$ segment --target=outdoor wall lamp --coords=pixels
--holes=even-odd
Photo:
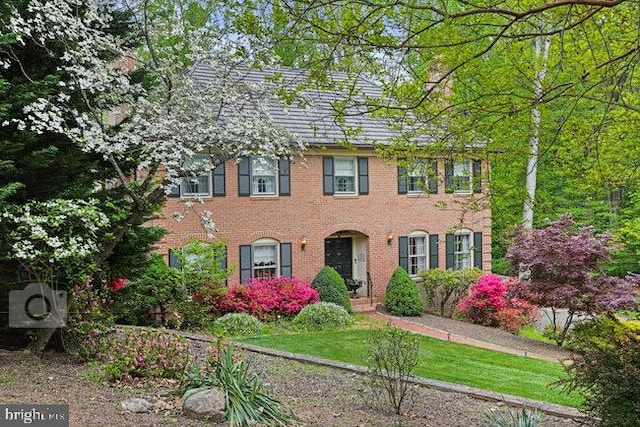
[[[305,236],[303,235],[299,242],[300,244],[301,250],[304,251],[307,244],[307,241]]]
[[[390,245],[391,245],[393,240],[394,236],[392,232],[389,232],[387,238],[387,244]]]

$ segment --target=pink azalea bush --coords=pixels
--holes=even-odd
[[[539,309],[534,305],[522,299],[509,296],[510,284],[504,283],[500,276],[487,274],[480,277],[478,281],[469,287],[468,296],[461,300],[458,307],[463,319],[472,323],[494,327],[499,327],[512,333],[517,334],[523,326],[531,325],[540,314]]]
[[[497,327],[498,325],[497,313],[506,305],[505,295],[507,288],[503,283],[499,276],[491,274],[487,274],[480,277],[478,281],[470,286],[468,292],[468,296],[461,300],[458,307],[462,314],[464,319],[472,323],[488,326]]]
[[[280,277],[268,279],[255,279],[248,283],[230,287],[227,293],[216,302],[216,308],[223,313],[235,312],[252,314],[261,320],[270,320],[280,316],[293,316],[302,310],[305,306],[319,302],[319,293],[308,284],[310,283],[293,278]]]

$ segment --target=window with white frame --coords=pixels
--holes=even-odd
[[[277,169],[275,160],[262,157],[253,157],[251,160],[251,181],[252,195],[275,195],[277,192]]]
[[[470,160],[464,160],[460,161],[455,161],[453,167],[453,178],[454,192],[465,193],[471,192],[472,188],[472,166]]]
[[[277,242],[269,240],[262,240],[252,244],[252,258],[253,262],[252,269],[252,277],[258,279],[275,278],[278,274],[278,246]]]
[[[408,273],[412,276],[417,276],[419,272],[427,269],[427,234],[420,232],[410,233],[408,237]]]
[[[426,170],[427,166],[423,163],[419,162],[407,171],[407,193],[421,193],[425,192],[426,186],[426,179],[427,175]]]
[[[453,241],[454,246],[453,250],[454,262],[453,269],[458,270],[467,269],[472,268],[473,264],[472,254],[472,233],[468,231],[459,231],[454,234]]]
[[[355,185],[356,179],[356,158],[340,157],[334,157],[334,192],[337,194],[356,194],[356,189]]]
[[[202,155],[198,155],[187,159],[184,163],[184,169],[188,172],[188,176],[186,176],[182,179],[181,194],[185,196],[207,196],[211,195],[211,183],[210,162],[207,156]],[[206,173],[200,173],[206,170]]]

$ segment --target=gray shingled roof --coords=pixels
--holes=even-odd
[[[402,133],[388,125],[384,118],[375,118],[365,114],[364,101],[368,98],[380,99],[382,95],[381,87],[360,77],[357,81],[357,95],[349,97],[344,89],[323,90],[307,86],[298,93],[296,100],[289,105],[280,100],[272,100],[269,105],[270,113],[274,122],[282,126],[289,132],[311,146],[331,146],[346,142],[356,147],[369,147],[375,144],[387,144],[402,137]],[[276,70],[258,70],[245,68],[236,70],[243,82],[273,84],[275,78],[280,86],[295,88],[299,85],[307,83],[308,75],[304,70],[283,67]],[[192,72],[192,76],[201,81],[210,80],[216,71],[207,66],[199,65]],[[334,106],[336,102],[341,103],[347,102],[346,114],[343,123],[338,123]],[[332,73],[330,77],[333,82],[348,83],[347,76],[341,73]]]

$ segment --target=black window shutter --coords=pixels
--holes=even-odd
[[[427,176],[428,185],[428,189],[429,193],[433,194],[437,194],[438,190],[438,165],[436,160],[431,162],[429,170]]]
[[[175,185],[171,187],[170,190],[169,194],[166,196],[171,197],[180,197],[180,185]]]
[[[174,249],[169,249],[168,254],[168,261],[169,267],[173,268],[180,269],[180,265],[179,258],[177,257]]]
[[[222,197],[226,195],[225,182],[225,163],[223,162],[216,166],[213,170],[213,197]]]
[[[369,194],[368,168],[368,157],[358,157],[358,193],[361,195],[365,195]]]
[[[333,157],[323,157],[323,190],[325,195],[330,195],[334,194],[334,176]]]
[[[474,160],[472,166],[472,172],[473,178],[472,176],[473,193],[482,193],[482,177],[481,160]]]
[[[399,167],[397,168],[398,178],[398,194],[407,194],[408,190],[408,181],[407,172],[406,168]]]
[[[479,268],[477,269],[482,269],[483,262],[482,255],[483,250],[482,245],[482,232],[475,232],[473,238],[474,236],[474,267]]]
[[[292,277],[292,245],[289,241],[289,243],[280,243],[280,276],[283,277],[288,277],[288,278]]]
[[[454,191],[453,175],[454,171],[454,166],[452,161],[446,161],[445,164],[445,192],[448,193],[453,193]]]
[[[279,159],[279,195],[284,196],[290,196],[290,160],[284,156]]]
[[[251,192],[250,179],[250,158],[242,158],[238,164],[238,186],[239,196],[250,196]]]
[[[435,269],[439,267],[438,248],[438,244],[439,236],[436,234],[430,234],[429,237],[429,269]]]
[[[454,235],[452,234],[446,234],[446,240],[445,244],[446,248],[445,247],[446,253],[446,269],[453,269],[454,267]]]
[[[398,238],[399,250],[399,266],[403,268],[407,273],[409,269],[408,264],[408,236],[401,236]]]
[[[252,279],[252,249],[251,245],[240,245],[240,283],[244,283]]]

